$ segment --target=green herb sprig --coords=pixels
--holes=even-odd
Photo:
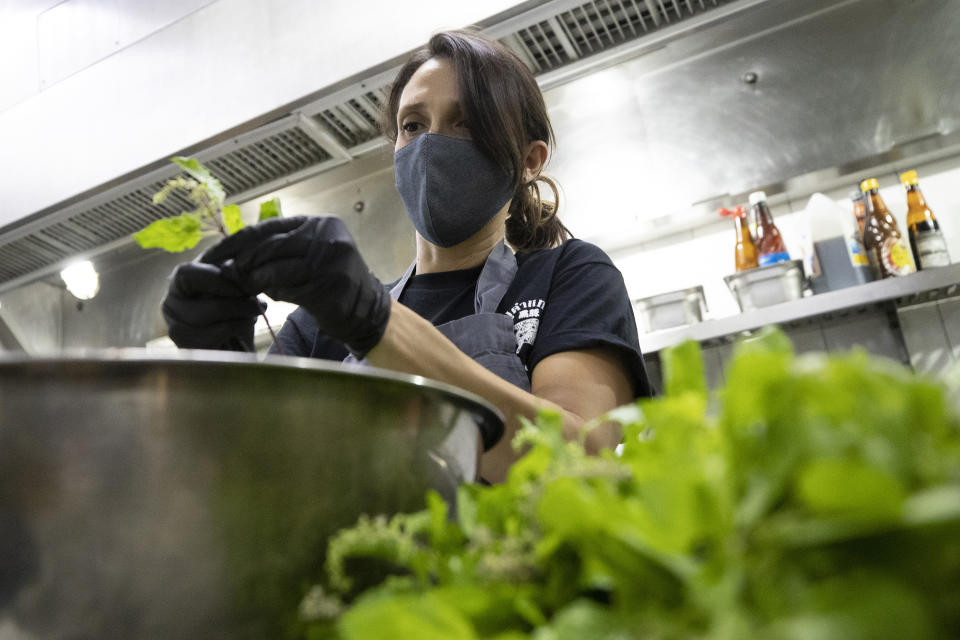
[[[174,157],[171,161],[182,169],[187,175],[181,175],[167,181],[161,190],[153,196],[153,204],[160,205],[175,191],[184,192],[188,200],[196,206],[195,210],[155,221],[132,236],[143,249],[158,248],[168,252],[178,253],[193,248],[207,235],[214,232],[225,238],[245,227],[239,207],[235,204],[225,204],[226,192],[221,184],[204,165],[194,158],[184,157]],[[260,204],[258,221],[281,216],[280,199],[274,198]],[[283,353],[275,333],[264,312],[260,312],[275,345]]]

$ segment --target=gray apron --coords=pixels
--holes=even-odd
[[[517,260],[511,251],[502,240],[493,250],[487,259],[479,277],[475,292],[474,314],[435,327],[462,351],[478,363],[507,381],[527,391],[531,389],[528,375],[522,362],[516,352],[516,341],[512,317],[496,311],[517,272]],[[390,291],[391,299],[398,300],[415,270],[415,261]],[[343,362],[358,363],[351,353]]]

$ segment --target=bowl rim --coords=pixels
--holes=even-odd
[[[505,429],[503,413],[486,400],[472,392],[438,380],[362,364],[345,363],[306,357],[269,354],[262,358],[255,353],[189,349],[165,352],[157,352],[142,348],[126,347],[94,349],[69,349],[55,353],[27,354],[23,352],[0,352],[0,373],[5,369],[51,368],[69,363],[77,364],[111,366],[188,365],[192,363],[213,366],[238,366],[279,369],[316,371],[336,375],[348,375],[386,381],[438,393],[474,415],[483,439],[484,450],[490,450],[502,437]]]

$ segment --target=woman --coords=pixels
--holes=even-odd
[[[540,202],[538,182],[544,183],[557,195],[555,184],[541,174],[554,137],[538,85],[526,65],[498,43],[470,30],[438,33],[403,66],[394,82],[384,116],[384,132],[394,143],[395,183],[416,230],[417,259],[400,280],[385,287],[368,271],[341,220],[316,217],[272,220],[243,230],[207,251],[198,262],[178,267],[163,308],[173,340],[182,347],[234,347],[250,339],[258,307],[249,294],[261,293],[300,305],[279,331],[278,342],[286,354],[368,362],[375,366],[435,378],[479,394],[508,416],[504,438],[481,459],[481,477],[501,482],[517,456],[510,445],[521,416],[532,418],[541,407],[563,412],[567,437],[575,439],[587,421],[650,391],[638,343],[635,323],[621,275],[602,250],[572,238],[556,216],[556,206]],[[612,426],[594,430],[585,438],[588,451],[615,446],[618,436]]]

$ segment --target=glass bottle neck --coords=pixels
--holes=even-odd
[[[757,225],[769,226],[773,224],[773,219],[768,206],[766,202],[760,200],[754,207],[756,214]]]
[[[909,209],[924,209],[927,205],[918,185],[911,185],[907,187],[907,203]]]
[[[877,190],[870,190],[869,195],[871,202],[873,211],[876,215],[881,216],[889,215],[889,211],[886,206],[882,198]]]
[[[746,216],[734,218],[734,222],[736,231],[736,239],[737,243],[752,242]]]

